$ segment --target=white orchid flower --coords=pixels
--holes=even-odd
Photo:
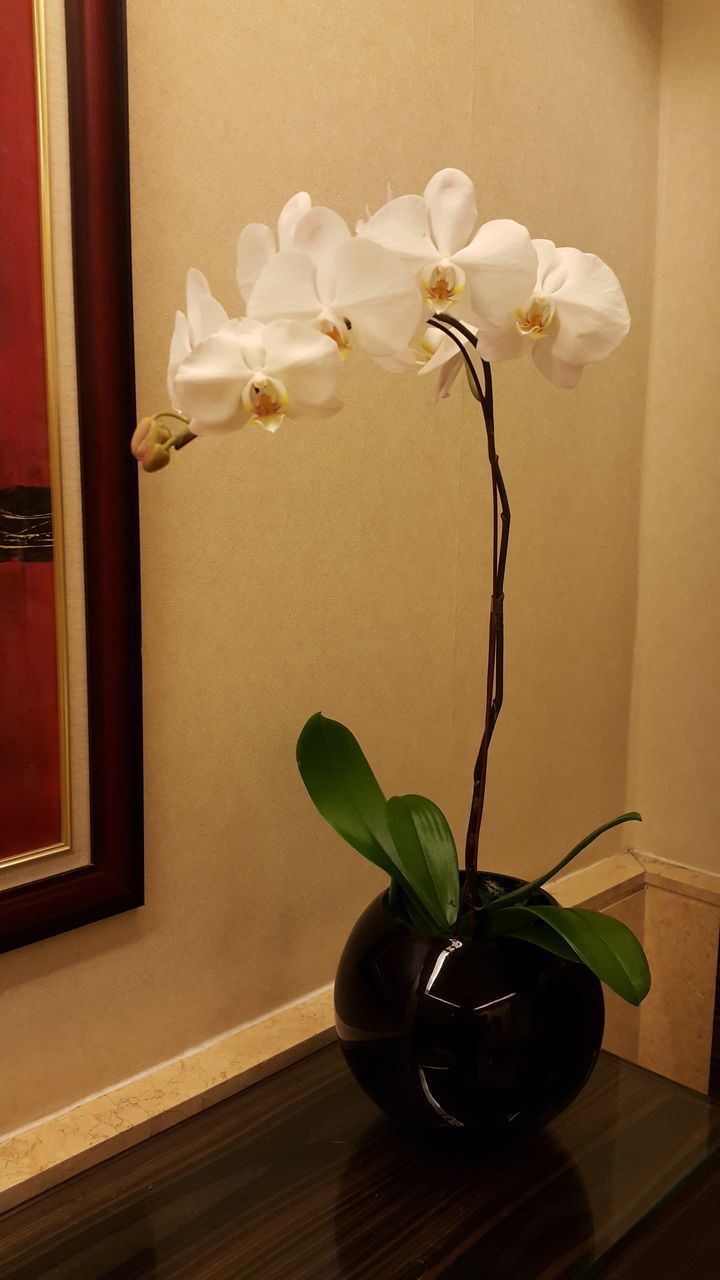
[[[340,361],[337,346],[329,337],[292,319],[274,321],[266,326],[254,319],[231,320],[195,347],[179,365],[174,378],[174,393],[180,407],[191,419],[194,434],[217,434],[241,428],[248,422],[255,422],[273,433],[286,418],[323,417],[336,413],[343,405],[335,394]]]
[[[237,244],[236,271],[239,290],[246,303],[264,266],[278,251],[282,252],[292,248],[295,228],[300,218],[310,210],[312,203],[310,195],[304,191],[299,191],[287,201],[280,213],[277,225],[277,240],[268,225],[256,223],[248,224],[240,234]]]
[[[180,364],[195,346],[227,322],[228,316],[221,304],[212,296],[207,279],[199,270],[191,267],[186,276],[186,314],[178,310],[175,316],[174,328],[171,340],[167,373],[167,387],[172,404],[178,408],[174,396],[174,378]]]
[[[369,240],[354,238],[343,219],[333,210],[315,206],[296,223],[292,249],[273,256],[263,269],[248,300],[247,313],[251,317],[269,321],[284,316],[309,324],[333,338],[342,354],[348,351],[352,338],[373,357],[391,357],[408,346],[422,313],[422,301],[411,270],[392,253]]]
[[[436,401],[449,397],[452,386],[465,361],[455,341],[435,327],[428,326],[422,344],[427,356],[426,361],[419,371],[423,375],[437,372]],[[465,347],[469,347],[469,340],[456,330],[455,337]],[[475,336],[478,332],[477,327],[464,321],[467,329]]]
[[[548,239],[533,240],[538,260],[538,272],[534,290],[508,313],[504,323],[479,329],[472,325],[467,326],[478,336],[478,353],[491,363],[519,357],[530,351],[538,370],[556,386],[569,389],[578,385],[584,365],[602,360],[617,348],[629,331],[630,317],[621,286],[613,271],[597,256],[572,248],[558,248]],[[451,339],[445,338],[430,360],[420,371],[424,374],[439,370],[443,396],[447,395],[463,361]]]
[[[530,293],[537,273],[537,258],[527,229],[513,220],[501,219],[487,222],[476,231],[477,211],[473,182],[462,171],[450,168],[439,171],[428,182],[423,195],[407,195],[391,200],[360,227],[359,234],[393,251],[411,266],[421,287],[425,299],[433,311],[438,312],[456,304],[466,289],[472,310],[479,319],[499,323],[509,308]]]
[[[548,239],[533,240],[538,257],[538,275],[533,291],[508,317],[505,324],[495,331],[482,334],[479,348],[484,358],[494,361],[517,357],[530,349],[536,366],[545,377],[559,387],[572,388],[578,384],[584,365],[605,359],[624,339],[630,329],[630,316],[620,283],[610,267],[595,255],[571,247],[558,248]]]

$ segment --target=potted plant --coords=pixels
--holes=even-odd
[[[612,818],[576,844],[555,866],[530,883],[478,868],[478,854],[491,740],[502,708],[504,677],[504,594],[511,512],[496,448],[492,364],[530,353],[540,373],[560,388],[574,387],[585,365],[610,355],[630,329],[622,288],[610,268],[594,255],[535,239],[519,223],[501,218],[478,227],[473,182],[456,168],[435,173],[422,194],[393,198],[351,230],[333,210],[314,206],[305,191],[289,199],[278,219],[277,236],[261,223],[246,226],[238,240],[237,277],[245,315],[231,320],[198,270],[188,272],[186,313],[177,313],[170,351],[168,385],[173,409],[142,419],[133,437],[133,451],[147,472],[164,468],[173,454],[198,438],[255,424],[271,432],[302,417],[330,416],[343,407],[336,390],[343,360],[358,346],[392,373],[438,371],[438,396],[447,396],[458,373],[464,369],[484,425],[492,499],[492,561],[485,712],[473,777],[463,873],[448,822],[433,801],[417,795],[385,796],[350,729],[316,712],[304,725],[297,744],[298,767],[314,805],[344,840],[388,875],[388,888],[361,915],[346,944],[336,980],[336,1021],[342,1048],[359,1082],[388,1114],[415,1127],[501,1134],[531,1128],[566,1106],[591,1072],[602,1040],[604,1013],[601,981],[634,1005],[649,991],[650,975],[642,947],[627,926],[602,913],[559,907],[542,886],[605,831],[640,816],[633,812]]]

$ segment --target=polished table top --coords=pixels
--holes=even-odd
[[[381,1116],[352,1081],[334,1045],[0,1217],[0,1275],[3,1280],[140,1280],[151,1277],[196,1280],[428,1280],[535,1280],[603,1274],[611,1251],[651,1212],[661,1207],[720,1152],[720,1108],[702,1096],[604,1053],[580,1098],[542,1133],[496,1152],[413,1141]]]

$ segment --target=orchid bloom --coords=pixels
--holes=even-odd
[[[183,412],[189,416],[194,435],[217,434],[241,428],[248,422],[256,422],[270,432],[276,431],[285,418],[322,417],[336,413],[342,406],[335,393],[340,360],[336,344],[327,336],[292,319],[274,321],[266,325],[250,318],[231,320],[195,347],[180,364],[175,373],[173,388],[175,398]]]
[[[491,363],[530,352],[541,373],[558,387],[577,386],[584,366],[611,354],[628,332],[630,320],[622,290],[612,270],[596,256],[543,239],[532,240],[525,226],[503,218],[477,226],[474,184],[464,172],[449,167],[433,175],[421,195],[389,196],[384,206],[357,223],[355,236],[334,210],[313,205],[307,191],[296,192],[280,211],[276,234],[265,224],[250,223],[240,234],[237,249],[237,281],[247,312],[247,318],[230,320],[200,271],[191,269],[186,278],[186,312],[177,311],[168,362],[168,388],[173,408],[141,421],[131,442],[134,454],[148,472],[165,467],[171,455],[198,435],[227,432],[253,421],[274,432],[286,418],[330,416],[342,407],[336,391],[341,356],[355,343],[388,371],[439,372],[438,399],[447,396],[464,359],[457,345],[475,344],[476,355]],[[449,308],[468,333],[421,325],[425,305],[440,321]],[[179,418],[182,429],[167,424]]]
[[[584,365],[604,359],[616,349],[629,331],[630,317],[620,284],[612,270],[597,256],[572,248],[558,248],[548,239],[533,240],[538,260],[538,272],[534,289],[507,314],[504,323],[479,330],[468,326],[478,337],[478,353],[490,363],[516,358],[530,352],[539,371],[556,386],[569,389],[578,385]],[[424,375],[438,369],[445,396],[464,361],[456,345],[446,338],[421,371]]]
[[[236,256],[236,273],[239,290],[246,304],[263,268],[278,251],[283,252],[292,248],[295,228],[300,218],[310,210],[312,203],[310,195],[304,191],[300,191],[290,198],[283,207],[278,218],[277,229],[277,242],[271,229],[265,224],[253,223],[246,226],[238,238]]]
[[[436,400],[448,398],[454,382],[464,363],[464,358],[458,348],[458,341],[466,348],[470,345],[468,339],[457,330],[454,334],[454,339],[442,334],[438,329],[428,326],[422,344],[426,357],[425,363],[419,370],[420,374],[438,373],[436,388]],[[469,332],[477,336],[478,330],[475,325],[462,321]]]
[[[557,248],[551,240],[539,239],[533,241],[538,257],[538,276],[533,294],[514,312],[515,332],[511,334],[513,348],[530,344],[534,361],[542,374],[557,386],[570,389],[578,384],[584,366],[604,359],[618,347],[629,331],[630,316],[620,283],[610,267],[595,255],[571,247]],[[498,358],[491,346],[487,359]]]
[[[448,168],[438,172],[429,181],[422,196],[407,195],[391,200],[359,227],[358,236],[372,240],[391,250],[411,266],[421,287],[425,300],[435,313],[457,304],[467,287],[467,299],[475,317],[497,323],[517,301],[518,296],[524,299],[531,292],[537,271],[536,255],[527,229],[515,221],[503,219],[487,222],[474,231],[478,217],[473,182],[461,170]]]
[[[395,254],[368,240],[353,237],[342,217],[328,208],[314,207],[302,216],[294,227],[293,248],[273,256],[265,265],[247,302],[247,316],[269,321],[285,316],[311,325],[334,339],[342,355],[347,353],[352,338],[373,357],[391,357],[407,346],[416,329],[423,305],[413,274]]]
[[[198,269],[190,268],[186,275],[186,314],[178,310],[175,316],[175,323],[171,340],[167,373],[167,387],[171,402],[175,405],[173,385],[176,372],[181,363],[195,346],[227,323],[228,317],[223,307],[212,295],[206,278]]]
[[[584,366],[604,359],[616,349],[630,330],[630,318],[622,288],[611,268],[595,255],[571,247],[557,248],[551,240],[537,239],[533,241],[538,259],[538,273],[534,287],[506,316],[503,323],[479,334],[478,351],[490,363],[515,358],[530,351],[539,371],[558,387],[573,388],[578,384]]]

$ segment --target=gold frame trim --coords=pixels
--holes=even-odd
[[[45,0],[33,0],[33,21],[39,176],[42,277],[45,353],[45,368],[52,516],[57,668],[61,814],[60,841],[53,845],[0,860],[0,870],[51,856],[70,852],[72,835],[68,641],[64,552],[59,394],[52,240],[52,215],[49,144],[49,124],[45,13]]]

